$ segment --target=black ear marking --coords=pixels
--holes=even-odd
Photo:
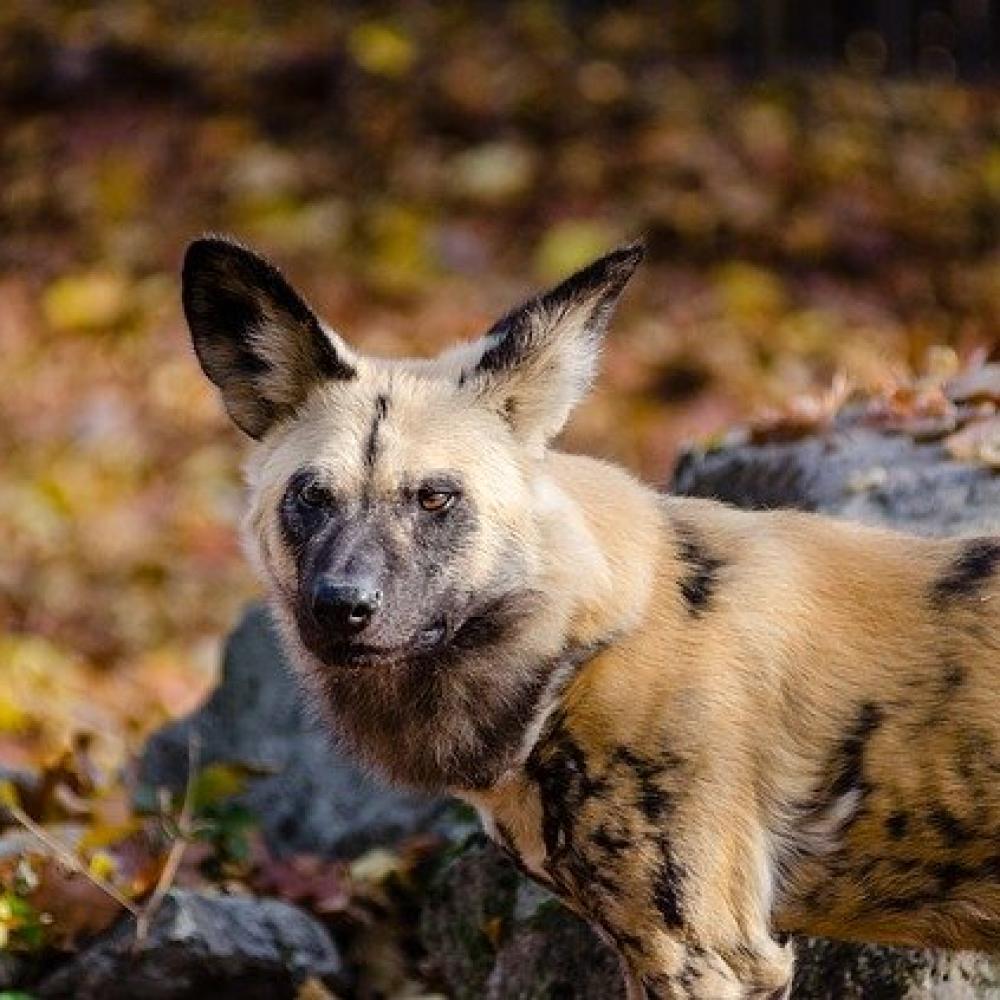
[[[344,380],[357,376],[344,348],[326,333],[313,311],[271,263],[234,241],[216,237],[195,240],[187,249],[182,270],[183,305],[198,360],[209,379],[220,389],[227,409],[234,422],[251,437],[261,438],[275,421],[290,414],[303,400],[313,384],[323,379]]]
[[[558,324],[576,304],[584,305],[590,309],[590,315],[583,324],[587,335],[598,337],[602,334],[616,302],[645,253],[643,244],[636,242],[619,248],[591,263],[550,290],[530,300],[508,313],[488,331],[487,337],[491,342],[479,360],[477,370],[488,372],[501,372],[514,367],[532,347],[546,321],[551,325]]]
[[[552,289],[525,302],[495,323],[484,337],[475,360],[466,366],[458,376],[458,387],[471,386],[482,401],[496,411],[518,435],[531,442],[545,442],[560,430],[570,411],[588,389],[596,371],[601,341],[623,289],[644,255],[643,246],[633,243],[613,251],[577,272]]]

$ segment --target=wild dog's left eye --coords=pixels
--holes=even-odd
[[[418,493],[417,498],[420,505],[425,511],[434,512],[442,511],[451,506],[456,496],[455,492],[423,488]]]
[[[331,498],[329,490],[317,482],[312,481],[304,484],[298,491],[298,498],[302,504],[308,507],[320,507],[328,505]]]

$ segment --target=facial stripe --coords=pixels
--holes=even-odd
[[[364,465],[370,470],[374,468],[378,452],[378,440],[380,424],[388,417],[389,401],[387,394],[380,394],[376,397],[374,414],[366,444],[364,456]]]

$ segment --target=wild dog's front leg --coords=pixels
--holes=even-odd
[[[626,979],[629,1000],[635,996],[643,1000],[784,1000],[790,989],[793,967],[792,946],[779,944],[770,934],[764,904],[753,873],[762,871],[751,856],[728,852],[728,870],[717,855],[715,865],[699,872],[698,861],[712,856],[703,842],[697,855],[669,851],[663,837],[656,837],[632,857],[622,857],[614,872],[601,879],[604,890],[599,904],[607,934],[616,943],[628,967]],[[607,887],[617,881],[628,890],[617,894],[607,893]]]
[[[681,874],[695,870],[683,857],[671,857],[670,864],[650,863],[651,852],[641,849],[599,872],[584,848],[562,858],[558,890],[566,895],[572,907],[590,917],[606,940],[617,948],[622,958],[627,1000],[785,1000],[790,990],[793,966],[791,946],[779,944],[769,933],[758,898],[752,895],[752,879],[745,876],[752,868],[750,861],[738,870],[741,877],[727,881],[707,877],[695,883]],[[590,876],[589,889],[567,877],[567,870]],[[664,850],[661,838],[656,849]]]
[[[647,1000],[779,1000],[787,990],[792,970],[791,952],[773,940],[769,932],[770,870],[767,833],[757,821],[754,796],[739,793],[753,783],[729,782],[730,774],[694,780],[683,755],[668,748],[676,742],[663,738],[645,741],[651,749],[616,743],[585,749],[595,735],[576,731],[567,715],[557,715],[527,761],[524,780],[503,801],[493,799],[513,820],[504,838],[571,908],[599,926],[625,958],[633,973],[632,994],[641,982]]]
[[[792,965],[790,956],[776,946],[763,952],[747,944],[721,949],[679,940],[658,934],[642,943],[635,942],[623,948],[627,1000],[785,1000],[790,990]]]

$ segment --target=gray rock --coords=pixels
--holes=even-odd
[[[146,745],[139,767],[140,796],[151,800],[156,786],[178,791],[185,785],[191,732],[198,734],[200,766],[219,761],[246,763],[267,773],[251,780],[241,800],[259,821],[267,843],[277,855],[305,852],[351,858],[375,845],[391,845],[414,833],[431,830],[450,835],[461,828],[451,804],[389,789],[368,776],[347,757],[335,750],[330,737],[305,709],[301,693],[279,647],[267,609],[253,605],[226,643],[220,683],[206,703],[188,718],[169,725],[155,734]]]
[[[4,991],[13,991],[19,983],[27,978],[29,965],[28,961],[23,957],[10,951],[0,950],[0,995]]]
[[[928,535],[1000,533],[1000,477],[987,469],[952,461],[940,443],[918,442],[901,434],[886,434],[865,425],[858,411],[846,412],[825,435],[796,441],[761,444],[738,444],[708,452],[691,450],[682,457],[675,472],[673,491],[679,494],[719,499],[749,509],[790,507],[827,513],[853,520]]]
[[[214,1000],[291,1000],[304,980],[315,977],[333,990],[346,988],[344,970],[339,952],[324,928],[306,913],[281,901],[233,896],[207,896],[175,888],[167,897],[153,920],[147,939],[136,945],[134,920],[122,920],[32,990],[42,1000],[200,1000],[210,997]]]
[[[485,983],[496,959],[496,939],[511,923],[521,879],[517,871],[497,849],[481,834],[473,836],[456,857],[446,863],[430,887],[422,910],[420,933],[435,973],[446,983],[452,1000],[479,1000],[483,995]]]
[[[624,995],[618,958],[590,929],[547,892],[521,876],[505,856],[482,835],[477,835],[440,870],[430,889],[421,916],[421,940],[435,972],[446,985],[451,1000],[539,1000],[560,998],[584,1000],[614,1000]]]
[[[621,966],[617,955],[593,934],[590,928],[552,899],[529,919],[517,921],[498,953],[495,964],[486,981],[484,995],[486,1000],[556,1000],[562,998],[581,1000],[624,1000],[625,993]]]
[[[820,940],[801,940],[796,943],[797,960],[793,996],[797,1000],[962,1000],[997,1000],[1000,996],[1000,981],[995,963],[985,956],[972,953],[947,953],[906,949],[894,949]]]

